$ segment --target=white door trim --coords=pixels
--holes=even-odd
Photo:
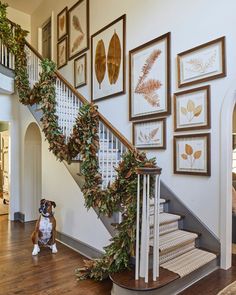
[[[220,229],[221,251],[221,266],[223,269],[227,269],[231,267],[232,243],[232,126],[233,112],[236,101],[236,92],[235,81],[232,86],[228,91],[223,101],[221,112],[220,125],[220,191]]]

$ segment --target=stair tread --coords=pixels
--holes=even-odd
[[[170,223],[181,219],[181,216],[179,215],[169,213],[163,212],[164,213],[160,213],[160,225],[167,224],[165,223]]]
[[[166,251],[170,251],[174,249],[177,249],[181,247],[181,245],[186,245],[184,244],[189,243],[195,240],[198,236],[197,234],[188,232],[181,230],[176,230],[174,231],[160,236],[160,244],[159,246],[160,252]],[[150,246],[153,246],[153,239],[151,239],[150,242]]]
[[[213,260],[217,257],[216,255],[210,252],[196,248],[192,250],[173,259],[161,265],[161,267],[162,267],[177,274],[181,277],[183,277],[198,269]]]

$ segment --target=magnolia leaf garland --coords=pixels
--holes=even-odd
[[[55,88],[56,76],[55,72],[56,66],[52,61],[46,59],[41,62],[42,70],[39,80],[31,90],[27,70],[27,58],[25,50],[27,32],[22,30],[20,26],[14,24],[15,30],[14,36],[11,28],[12,24],[6,19],[6,11],[7,5],[0,3],[0,38],[9,51],[15,55],[15,80],[20,102],[26,105],[32,105],[39,102],[43,114],[41,119],[43,132],[49,144],[49,150],[61,161],[66,160],[69,164],[73,158],[80,154],[82,161],[82,172],[85,178],[85,183],[82,189],[85,200],[86,208],[97,207],[99,213],[109,216],[118,211],[122,212],[123,220],[117,227],[117,235],[111,240],[111,244],[105,248],[105,254],[101,259],[85,262],[84,267],[77,270],[76,272],[79,279],[92,278],[96,280],[101,280],[107,277],[110,273],[122,271],[129,266],[130,258],[134,253],[137,179],[136,168],[141,167],[153,167],[155,163],[154,159],[147,160],[145,154],[137,152],[127,152],[117,168],[117,178],[106,190],[102,190],[100,185],[102,180],[99,170],[99,164],[97,154],[99,147],[99,138],[98,134],[99,120],[99,114],[96,106],[92,104],[86,104],[81,107],[73,128],[71,136],[67,142],[58,123],[58,118],[56,114],[56,93]]]

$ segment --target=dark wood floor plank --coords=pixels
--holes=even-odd
[[[82,266],[84,257],[62,244],[58,243],[58,254],[52,255],[50,249],[46,248],[42,249],[39,255],[35,257],[31,256],[32,246],[30,236],[35,224],[31,223],[22,224],[18,222],[7,222],[7,216],[0,216],[0,295],[60,295],[78,295],[110,295],[112,284],[110,280],[102,282],[96,282],[89,280],[78,282],[75,276],[74,271],[78,266]]]

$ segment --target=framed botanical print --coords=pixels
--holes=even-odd
[[[91,95],[92,101],[97,101],[105,99],[119,95],[125,93],[125,46],[126,24],[126,15],[123,15],[97,32],[91,36]]]
[[[68,51],[68,39],[69,38],[65,37],[60,41],[58,42],[57,47],[57,68],[59,69],[66,65],[68,61],[68,55],[67,57]]]
[[[66,36],[68,32],[67,33],[68,28],[67,23],[68,25],[67,15],[68,9],[66,6],[57,16],[57,34],[58,40],[59,40]]]
[[[81,56],[74,60],[74,84],[75,88],[78,88],[83,86],[87,84],[87,55],[85,54],[81,55]]]
[[[68,12],[69,34],[69,53],[68,55],[70,60],[87,50],[89,47],[89,0],[79,0],[75,5],[70,8]]]
[[[210,86],[206,86],[179,92],[174,94],[174,131],[186,131],[200,129],[209,129],[211,126],[210,95]]]
[[[225,37],[222,37],[178,54],[177,58],[178,70],[178,86],[181,87],[211,80],[226,76],[226,68],[225,45]]]
[[[211,176],[210,146],[210,133],[205,133],[203,134],[194,134],[186,135],[174,136],[174,173],[179,174],[199,175],[206,176]]]
[[[129,52],[129,71],[130,75],[129,80],[129,90],[130,112],[130,120],[134,120],[146,118],[162,116],[170,114],[171,110],[171,99],[170,70],[171,72],[170,63],[170,32],[134,49]]]
[[[137,122],[133,123],[133,144],[134,144],[136,148],[143,149],[166,149],[166,119],[156,119],[154,120],[150,120],[139,122]]]

